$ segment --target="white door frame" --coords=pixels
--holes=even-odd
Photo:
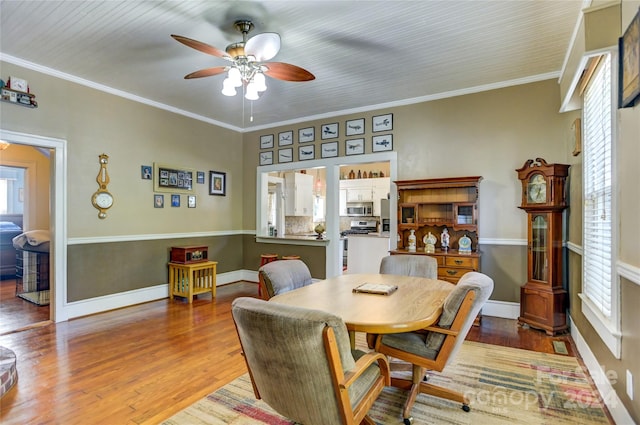
[[[66,310],[67,300],[67,158],[67,141],[62,139],[41,136],[7,130],[0,128],[0,139],[10,143],[53,149],[51,168],[52,172],[50,176],[51,184],[50,202],[51,214],[50,219],[51,241],[51,256],[53,260],[53,291],[51,291],[50,318],[55,322],[68,320],[68,314]]]

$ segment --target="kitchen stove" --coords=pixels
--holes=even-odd
[[[367,234],[372,232],[371,230],[359,229],[349,229],[341,232],[342,237],[343,236],[357,234]]]
[[[350,223],[350,229],[344,231],[340,233],[343,235],[356,234],[365,234],[372,233],[377,231],[377,220],[352,220]]]

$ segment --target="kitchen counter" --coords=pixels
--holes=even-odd
[[[390,239],[387,231],[383,234],[378,233],[362,234],[354,234],[348,235],[347,266],[347,273],[378,273],[380,264],[382,258],[389,255],[390,245]]]
[[[390,237],[389,232],[384,232],[380,233],[374,232],[375,233],[361,234],[348,234],[344,236],[348,238],[355,237],[361,238],[359,237],[370,238],[374,237],[377,238],[388,238]]]
[[[263,243],[281,244],[300,245],[325,246],[329,244],[329,239],[317,239],[317,234],[295,234],[291,235],[287,235],[275,237],[267,236],[256,236],[256,242]]]

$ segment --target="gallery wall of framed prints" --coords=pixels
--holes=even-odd
[[[285,163],[343,156],[359,155],[378,152],[393,151],[393,113],[388,113],[367,118],[358,118],[346,120],[342,122],[331,122],[320,124],[317,128],[313,126],[277,132],[276,134],[264,134],[259,137],[259,166],[273,165],[277,163]],[[277,150],[275,142],[277,138]],[[299,146],[295,148],[296,142]]]

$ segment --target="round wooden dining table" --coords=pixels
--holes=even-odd
[[[445,281],[419,277],[383,274],[344,274],[308,285],[295,290],[274,296],[269,302],[320,310],[332,313],[342,318],[350,332],[353,346],[355,342],[354,331],[375,334],[407,332],[425,328],[433,324],[441,314],[444,301],[455,285]],[[398,289],[387,295],[354,292],[353,289],[365,283],[396,285]]]

